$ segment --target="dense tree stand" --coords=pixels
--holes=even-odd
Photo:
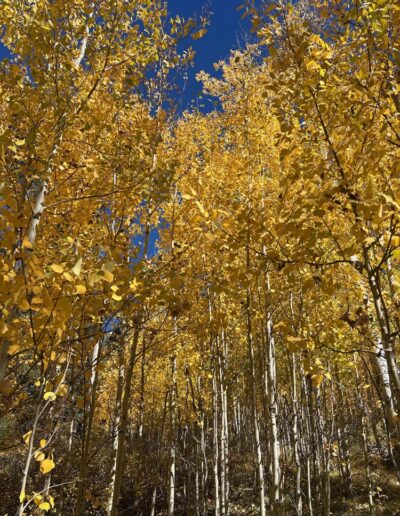
[[[11,57],[0,61],[0,451],[0,514],[11,515],[265,516],[400,515],[400,295],[400,5],[391,0],[246,1],[239,8],[252,27],[252,41],[216,65],[215,74],[198,73],[204,96],[212,101],[212,111],[199,107],[181,111],[178,98],[195,55],[189,43],[206,35],[211,12],[187,20],[169,15],[168,2],[157,0],[3,0],[0,9],[0,41]]]

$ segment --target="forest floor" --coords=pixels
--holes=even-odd
[[[371,456],[370,461],[370,471],[373,489],[374,516],[400,516],[400,483],[392,467],[383,463],[381,458]],[[343,496],[340,478],[337,474],[331,473],[331,515],[340,516],[352,515],[363,516],[370,516],[370,511],[368,501],[368,487],[363,464],[355,465],[352,472],[353,488],[353,496]],[[232,516],[244,515],[249,516],[255,516],[259,514],[259,507],[252,503],[249,498],[255,494],[253,490],[245,487],[230,496],[232,501],[230,507]],[[287,510],[288,515],[296,514],[294,507],[293,511]],[[314,516],[320,516],[319,511],[314,509]],[[303,506],[304,515],[308,514],[307,508]],[[290,504],[287,499],[287,509]]]
[[[393,468],[385,465],[380,458],[370,457],[370,464],[373,492],[374,514],[388,516],[400,516],[400,483]],[[331,482],[332,497],[331,512],[334,515],[370,515],[368,500],[368,487],[364,467],[360,465],[354,467],[352,474],[354,495],[351,497],[343,497],[340,493],[340,483],[338,477],[332,477]]]
[[[374,516],[400,516],[400,484],[393,467],[389,462],[385,462],[378,454],[372,454],[369,459],[370,465],[370,472],[373,488]],[[360,516],[370,516],[368,501],[368,487],[362,457],[360,461],[352,464],[353,496],[343,496],[342,483],[336,468],[331,474],[331,516],[355,515]],[[257,504],[257,493],[256,484],[249,486],[249,480],[254,474],[250,455],[245,467],[232,473],[234,484],[239,487],[230,491],[230,516],[256,516],[261,513]],[[0,486],[8,484],[10,489],[4,493],[0,507],[0,516],[13,513],[4,511],[4,507],[12,507],[15,499],[12,493],[15,493],[19,486],[18,481],[11,487],[13,477],[11,469],[4,467],[7,463],[6,458],[10,452],[1,452],[0,457],[0,462],[3,461],[3,470],[0,469]],[[286,516],[295,516],[296,512],[294,508],[290,509],[291,501],[286,497]],[[175,514],[179,516],[184,516],[188,514],[180,505],[178,496]],[[146,512],[139,511],[134,513],[121,510],[121,514],[136,514],[145,516]],[[286,483],[286,491],[293,491],[290,486],[292,479],[288,477]],[[307,516],[309,513],[303,499],[303,515]],[[88,514],[104,515],[104,511],[89,511]],[[211,500],[209,500],[209,516],[214,514]],[[320,512],[314,507],[314,516],[321,516]],[[9,466],[15,468],[15,464],[10,458]],[[166,512],[158,512],[159,516],[166,514]],[[69,510],[64,515],[72,514]]]

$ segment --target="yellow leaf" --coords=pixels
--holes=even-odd
[[[42,503],[43,497],[43,496],[39,494],[35,494],[35,495],[33,500],[36,505],[40,505],[41,501]]]
[[[63,276],[67,281],[72,282],[74,281],[74,279],[68,272],[64,272],[63,275]]]
[[[33,245],[32,244],[28,238],[24,238],[22,244],[23,247],[29,249],[33,249]]]
[[[23,139],[15,139],[14,142],[15,145],[19,146],[23,146],[25,144],[25,140]]]
[[[8,330],[8,326],[4,321],[0,321],[0,332],[1,334],[5,334]],[[7,312],[8,314],[8,310],[4,308],[3,309],[3,313],[5,316]]]
[[[66,384],[61,384],[57,391],[57,394],[60,396],[64,396],[68,393],[68,389]]]
[[[40,447],[43,448],[46,446],[47,442],[45,439],[41,439],[40,442]]]
[[[64,271],[64,267],[62,265],[58,264],[53,264],[52,263],[51,268],[54,272],[58,274],[62,274]]]
[[[91,274],[88,280],[88,284],[91,286],[95,285],[99,281],[104,279],[104,277],[96,273],[92,273],[94,274]]]
[[[59,355],[58,360],[58,362],[61,363],[65,363],[67,360],[67,354],[63,352]]]
[[[204,234],[203,232],[204,237],[209,241],[211,242],[215,240],[215,237],[213,233],[209,232],[205,232]]]
[[[19,501],[22,503],[25,499],[26,498],[25,491],[21,491],[20,495],[19,496]]]
[[[32,432],[33,431],[31,431],[27,432],[27,433],[23,435],[23,439],[26,444],[29,444]]]
[[[56,394],[54,392],[48,391],[50,392],[46,392],[43,397],[45,401],[54,401],[56,398]]]
[[[44,502],[39,505],[39,509],[43,509],[41,510],[47,511],[51,509],[50,503],[46,502]]]
[[[115,293],[112,294],[112,299],[117,300],[115,301],[120,301],[122,300],[122,296]]]
[[[130,289],[134,291],[136,291],[139,285],[138,281],[135,279],[130,282]]]
[[[80,257],[71,270],[76,276],[79,276],[81,272],[82,266],[82,257]]]
[[[200,212],[203,216],[207,218],[208,216],[208,214],[200,202],[196,200],[195,202]]]
[[[325,377],[321,374],[314,374],[316,375],[312,375],[311,378],[313,386],[318,388],[321,384],[324,378]]]
[[[381,193],[381,194],[387,202],[389,204],[391,204],[396,207],[397,210],[400,211],[400,205],[393,199],[389,196],[383,193]]]
[[[39,297],[34,297],[32,300],[32,304],[43,304],[43,299]]]
[[[11,355],[15,354],[20,349],[20,345],[18,344],[13,344],[9,347],[8,352],[8,354]]]
[[[103,271],[104,279],[104,280],[110,283],[114,280],[114,274],[112,272],[105,270]]]
[[[119,287],[117,285],[113,285],[112,287],[111,285],[111,289],[113,292],[117,292],[119,289]]]
[[[49,502],[52,508],[54,508],[54,499],[53,497],[49,495]]]
[[[76,294],[85,294],[86,290],[86,287],[83,285],[76,285],[75,295]]]
[[[102,269],[103,271],[107,271],[112,272],[115,268],[115,263],[112,261],[110,261],[103,264]]]
[[[46,474],[50,472],[55,466],[55,463],[50,459],[46,459],[42,461],[40,465],[40,470],[42,474]]]
[[[207,29],[203,28],[192,35],[193,40],[201,39],[207,32]]]
[[[34,452],[34,457],[36,461],[40,462],[44,460],[45,458],[45,456],[43,452],[38,450]]]
[[[29,310],[30,306],[29,302],[26,300],[22,300],[18,305],[20,309],[25,311]]]

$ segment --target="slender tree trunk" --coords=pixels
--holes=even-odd
[[[371,474],[369,462],[368,437],[367,415],[366,406],[362,397],[360,390],[359,381],[359,376],[358,369],[356,366],[356,387],[357,401],[360,412],[361,431],[362,437],[363,451],[365,474],[367,480],[368,490],[368,496],[369,512],[371,516],[374,514],[373,490]]]
[[[301,471],[300,448],[299,417],[299,409],[297,379],[297,363],[298,359],[297,354],[288,354],[291,372],[292,396],[293,424],[292,428],[293,442],[293,456],[295,467],[295,507],[297,516],[301,516],[303,512],[301,482]],[[292,331],[295,336],[297,333],[297,329],[295,323],[295,316],[293,302],[293,293],[290,291],[289,301]]]
[[[272,316],[269,310],[267,299],[266,304],[266,324],[267,366],[268,395],[269,417],[271,445],[271,475],[272,473],[270,499],[272,507],[272,515],[277,516],[281,515],[283,511],[280,489],[281,481],[280,456],[280,445],[278,433],[277,418],[278,405],[277,404],[277,384],[276,371],[275,342],[273,332],[273,327]],[[267,275],[266,280],[266,296],[270,290],[269,279]]]
[[[118,513],[119,500],[122,482],[127,428],[128,426],[128,417],[130,404],[131,390],[134,366],[136,361],[138,343],[140,334],[140,322],[138,318],[129,352],[129,360],[126,369],[125,381],[122,400],[120,421],[117,438],[117,448],[114,468],[115,472],[114,477],[114,481],[111,492],[112,502],[108,512],[109,516],[116,516]]]
[[[307,485],[307,500],[308,512],[310,516],[313,516],[312,492],[312,481],[311,466],[310,462],[311,457],[309,453],[307,455],[306,463]]]
[[[320,390],[323,389],[323,398],[317,402],[317,409],[319,413],[319,430],[321,434],[321,441],[322,443],[321,450],[323,461],[323,493],[324,495],[323,500],[324,516],[330,516],[331,498],[331,484],[330,480],[331,462],[332,437],[334,432],[335,418],[333,404],[333,387],[329,388],[329,400],[328,397],[328,388],[324,385],[317,392],[317,396],[320,396]]]
[[[164,438],[165,429],[166,423],[166,419],[168,399],[168,390],[165,395],[164,402],[163,414],[161,426],[161,430],[157,445],[156,458],[156,470],[154,478],[154,484],[152,492],[151,505],[150,512],[151,516],[155,516],[158,486],[160,474],[160,469],[159,465],[162,453],[162,449]]]
[[[202,382],[201,377],[199,377],[198,384],[200,395],[199,405],[200,419],[199,425],[200,427],[200,439],[201,467],[200,476],[201,480],[200,484],[201,488],[201,501],[202,515],[205,516],[207,513],[207,491],[208,473],[208,469],[206,449],[206,444],[205,427],[206,421],[202,391]]]
[[[214,483],[214,502],[215,508],[214,510],[215,516],[220,516],[221,512],[220,484],[219,481],[219,455],[220,457],[219,448],[219,418],[218,401],[217,368],[215,344],[214,342],[213,347],[212,374],[212,391],[213,413],[213,461]]]
[[[250,298],[251,294],[248,288],[246,299],[246,310],[247,332],[247,340],[250,371],[249,377],[251,393],[251,402],[252,420],[254,436],[254,440],[256,459],[256,465],[258,485],[260,509],[260,515],[265,516],[265,495],[264,472],[264,468],[262,459],[262,455],[257,406],[256,383],[256,379],[254,359],[254,352],[252,326]]]
[[[75,427],[75,420],[73,415],[69,427],[68,441],[67,450],[67,455],[65,459],[65,463],[64,470],[68,472],[70,467],[71,461],[71,453],[73,448],[73,444]],[[75,376],[75,360],[73,356],[72,361],[70,383],[71,389],[70,393],[72,405],[74,405],[76,399],[74,390]],[[64,508],[65,494],[65,486],[61,486],[61,491],[56,509],[59,516],[63,515]]]
[[[121,421],[122,396],[125,377],[125,364],[124,349],[121,344],[118,348],[118,374],[116,398],[114,414],[114,421],[112,431],[113,441],[113,445],[111,459],[111,477],[109,489],[110,493],[107,509],[109,513],[112,509],[113,499],[113,489],[116,479],[116,460],[118,448],[118,438]]]
[[[46,384],[46,378],[41,376],[41,383],[38,394],[37,400],[37,404],[32,428],[28,443],[28,450],[27,452],[21,485],[20,494],[20,502],[16,514],[18,516],[23,516],[25,507],[24,503],[26,494],[26,489],[30,467],[34,453],[34,443],[40,419],[44,412],[51,402],[52,401],[47,401],[42,405],[42,400]],[[54,390],[57,393],[59,386],[65,382],[66,375],[68,370],[71,356],[69,356],[64,372],[61,379],[58,384],[58,387]]]
[[[173,516],[175,509],[176,472],[176,396],[177,387],[176,380],[176,370],[177,366],[176,361],[177,359],[175,354],[171,358],[171,380],[170,403],[170,456],[169,479],[168,515],[169,516]]]
[[[392,387],[397,410],[400,410],[400,379],[394,353],[389,316],[385,304],[379,281],[378,273],[373,268],[371,265],[367,249],[363,247],[365,265],[368,277],[368,280],[374,304],[376,316],[380,331],[383,350],[384,355],[387,365],[390,380]]]
[[[222,330],[221,339],[221,346],[219,352],[219,379],[220,389],[221,411],[221,441],[220,443],[221,451],[221,508],[222,516],[225,516],[229,514],[229,459],[228,436],[228,409],[227,390],[226,373],[227,351],[227,344],[224,332]]]
[[[337,380],[338,399],[339,405],[343,409],[339,414],[339,444],[340,456],[343,472],[345,490],[346,496],[351,496],[353,491],[352,482],[352,477],[349,445],[347,436],[348,430],[348,424],[350,414],[347,413],[347,404],[344,399],[343,390],[338,369],[336,365],[335,371]]]
[[[32,461],[34,450],[34,441],[36,436],[37,428],[40,417],[42,410],[41,402],[43,395],[45,384],[42,380],[40,389],[38,395],[37,404],[32,428],[31,433],[29,439],[28,447],[21,485],[20,494],[20,503],[17,512],[17,516],[23,516],[24,510],[24,502],[26,494],[26,489],[30,467]]]
[[[297,356],[294,354],[291,360],[292,390],[293,421],[292,431],[293,435],[293,455],[295,467],[295,504],[297,516],[301,516],[303,511],[302,504],[301,475],[300,444],[298,422],[298,411],[299,411],[297,395]]]
[[[320,442],[317,433],[317,424],[314,404],[313,401],[313,392],[311,379],[307,377],[305,387],[307,399],[307,407],[309,426],[310,452],[310,457],[312,461],[311,465],[312,469],[310,478],[314,481],[312,485],[314,488],[316,509],[321,510],[321,482],[322,476],[321,465]]]
[[[141,369],[140,390],[139,414],[138,437],[142,439],[143,433],[144,409],[145,405],[145,375],[146,353],[146,340],[147,339],[143,338],[142,347]]]
[[[86,480],[89,455],[92,434],[92,430],[97,398],[98,372],[98,364],[101,352],[101,341],[96,341],[93,351],[91,365],[90,392],[89,412],[87,422],[84,433],[83,442],[82,453],[80,461],[79,475],[77,495],[75,515],[79,516],[85,512],[86,491]]]

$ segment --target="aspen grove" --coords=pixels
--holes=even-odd
[[[249,0],[236,6],[250,27],[248,42],[215,65],[215,73],[196,75],[212,108],[178,108],[182,80],[196,58],[190,41],[203,39],[213,16],[206,12],[185,20],[170,14],[168,2],[157,0],[1,0],[0,5],[0,39],[9,54],[0,64],[0,515],[216,515],[400,515],[400,4],[395,0]]]

